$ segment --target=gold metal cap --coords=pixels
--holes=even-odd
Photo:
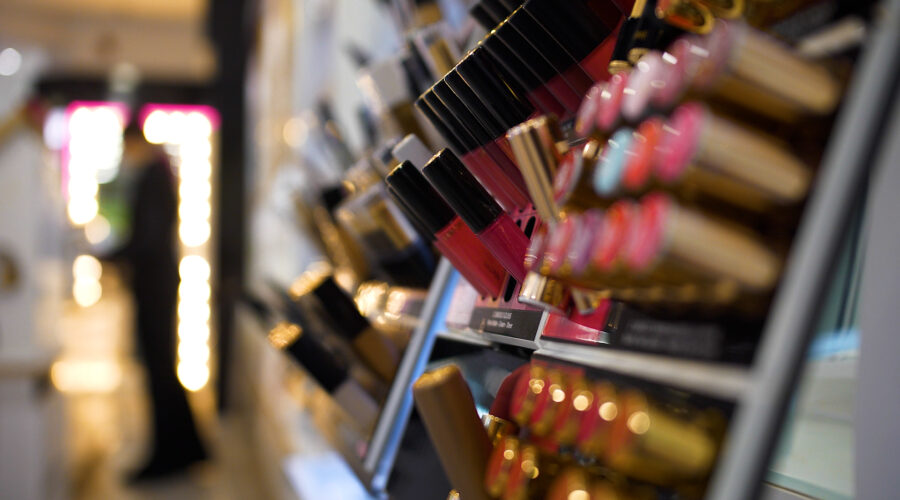
[[[561,314],[565,314],[565,307],[569,297],[568,289],[560,282],[534,272],[528,272],[522,283],[518,298],[519,302],[536,307]]]
[[[287,322],[279,322],[276,326],[271,329],[267,337],[271,345],[279,349],[283,349],[288,347],[294,343],[302,334],[303,332],[301,327],[295,324]]]
[[[517,434],[518,430],[516,423],[490,414],[486,414],[481,418],[486,430],[486,431],[492,443],[496,445],[497,442],[505,436]]]
[[[655,13],[658,18],[671,25],[686,31],[698,34],[707,34],[712,30],[714,22],[714,17],[710,9],[703,4],[689,0],[664,0],[657,3]]]
[[[544,221],[551,222],[559,219],[559,208],[554,199],[553,182],[561,156],[557,144],[562,136],[555,118],[542,116],[525,122],[510,129],[507,135],[515,157],[526,183],[526,187],[538,213]]]

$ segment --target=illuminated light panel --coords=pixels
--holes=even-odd
[[[72,268],[73,278],[73,288],[72,292],[75,302],[81,307],[90,307],[99,301],[102,295],[102,287],[99,281],[102,275],[102,265],[95,257],[88,255],[79,255],[73,262]]]
[[[63,359],[53,363],[50,370],[50,379],[52,383],[59,391],[69,393],[77,392],[84,393],[108,393],[117,389],[121,385],[122,375],[120,364],[112,360],[71,360]]]
[[[122,152],[122,131],[128,116],[127,109],[123,104],[108,102],[73,102],[66,108],[64,126],[67,138],[62,149],[62,163],[67,199],[67,213],[70,220],[75,226],[83,226],[91,222],[97,215],[99,206],[97,198],[100,183],[112,181],[118,173]]]
[[[87,241],[93,245],[99,244],[107,239],[111,233],[111,227],[108,221],[105,217],[98,215],[91,221],[85,225],[84,230]]]
[[[208,261],[203,257],[196,255],[190,255],[182,258],[179,265],[179,275],[182,282],[193,281],[201,281],[208,282],[211,270]]]
[[[73,297],[76,303],[81,307],[87,308],[97,303],[100,299],[102,295],[102,286],[98,281],[84,280],[76,280],[73,285]]]
[[[80,255],[73,261],[73,276],[76,281],[81,280],[98,281],[102,274],[102,265],[98,259],[90,255]]]
[[[212,108],[200,106],[149,105],[142,110],[142,130],[148,142],[163,145],[167,153],[171,156],[178,182],[178,234],[182,250],[179,272],[181,280],[178,291],[178,342],[177,351],[178,357],[177,374],[182,385],[192,392],[206,387],[210,377],[209,361],[211,357],[210,338],[211,297],[209,253],[208,245],[212,234],[211,216],[212,206],[211,202],[213,170],[212,158],[213,150],[212,135],[218,124],[218,115]]]
[[[182,386],[190,391],[195,392],[205,387],[209,380],[210,373],[209,368],[207,363],[187,363],[181,360],[177,366],[177,374]]]

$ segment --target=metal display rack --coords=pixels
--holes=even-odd
[[[711,480],[708,498],[720,500],[758,499],[772,452],[801,371],[827,287],[829,272],[834,265],[852,208],[864,192],[871,168],[896,168],[900,151],[890,143],[900,141],[900,97],[896,94],[900,72],[900,0],[889,1],[864,50],[832,132],[817,179],[799,227],[778,293],[773,300],[753,365],[746,367],[541,340],[533,354],[537,357],[568,361],[736,403],[736,410],[729,428],[729,436]],[[487,347],[492,343],[479,335],[446,331],[444,320],[458,273],[443,259],[432,282],[419,326],[413,334],[364,459],[361,477],[373,492],[384,492],[413,405],[411,385],[424,371],[437,337]],[[794,498],[767,486],[765,493],[768,498]]]

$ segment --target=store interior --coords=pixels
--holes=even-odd
[[[900,344],[900,264],[900,0],[0,0],[0,499],[581,500],[881,499],[898,497]]]

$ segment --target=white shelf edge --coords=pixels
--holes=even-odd
[[[481,335],[469,330],[460,331],[456,330],[443,329],[438,331],[437,336],[445,339],[482,346],[490,346],[491,342],[486,339]]]
[[[751,371],[746,367],[713,362],[673,358],[666,356],[633,352],[601,347],[586,346],[542,340],[540,347],[534,355],[548,357],[635,377],[696,393],[736,402],[745,393],[751,382]]]

